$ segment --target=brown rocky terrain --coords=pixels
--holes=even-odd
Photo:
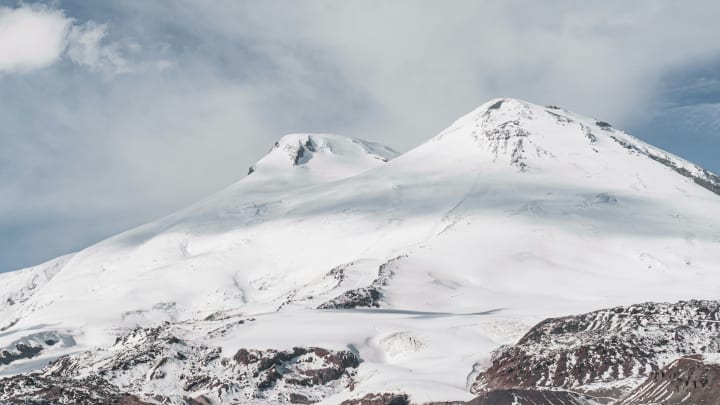
[[[689,355],[676,360],[660,370],[653,372],[647,380],[628,395],[618,404],[623,405],[662,404],[676,404],[715,405],[720,404],[720,364],[706,362],[702,355]]]
[[[720,404],[720,301],[686,301],[675,303],[644,303],[542,321],[526,333],[515,345],[502,347],[497,350],[489,367],[479,374],[471,388],[477,397],[467,402],[438,402],[424,405],[502,405],[506,404],[561,405]],[[0,404],[118,404],[133,405],[167,403],[198,405],[226,403],[280,403],[312,404],[341,391],[353,389],[356,370],[362,360],[352,351],[299,346],[287,350],[242,348],[226,354],[221,347],[210,347],[183,337],[182,328],[167,323],[156,327],[135,329],[119,337],[111,348],[61,357],[39,371],[0,379]],[[408,405],[417,403],[405,393],[374,393],[343,401],[342,405]],[[253,318],[238,319],[209,333],[223,335],[229,328],[242,327]]]
[[[382,393],[369,394],[357,399],[343,401],[340,405],[509,405],[513,404],[534,405],[590,405],[597,404],[592,399],[581,394],[567,391],[553,390],[523,389],[501,389],[483,393],[479,396],[469,401],[433,402],[427,402],[419,403],[411,401],[408,396],[404,394]]]
[[[586,314],[545,320],[531,329],[516,345],[501,348],[494,355],[491,366],[479,375],[472,388],[479,395],[499,390],[520,389],[561,389],[589,395],[604,404],[622,400],[635,391],[640,384],[649,377],[666,375],[665,366],[681,356],[720,351],[720,303],[713,301],[687,301],[674,304],[648,303],[597,311]],[[679,365],[688,364],[690,356]]]
[[[333,391],[345,389],[352,380],[360,359],[351,351],[334,351],[316,347],[297,347],[290,350],[261,350],[240,348],[233,354],[224,354],[221,347],[209,347],[177,337],[170,325],[163,325],[152,328],[138,328],[118,338],[114,346],[108,350],[89,352],[62,357],[37,372],[0,379],[0,404],[136,404],[179,403],[197,405],[222,403],[227,401],[237,403],[249,401],[308,404],[317,402]],[[180,393],[168,396],[165,392]]]

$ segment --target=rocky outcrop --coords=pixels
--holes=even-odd
[[[592,399],[581,394],[566,391],[550,390],[537,390],[509,389],[507,390],[497,390],[484,393],[470,401],[436,402],[412,402],[406,394],[384,393],[378,393],[368,394],[360,398],[344,401],[340,405],[515,405],[519,404],[528,405],[592,405],[597,404]]]
[[[368,308],[375,308],[380,307],[380,303],[382,296],[380,289],[371,286],[349,290],[336,297],[329,301],[325,302],[318,306],[318,309],[337,309]]]
[[[467,405],[514,405],[518,404],[529,405],[590,405],[597,404],[592,399],[584,395],[568,391],[546,390],[508,389],[506,390],[496,390],[484,393],[478,397],[464,404]],[[429,405],[442,405],[440,404],[426,404]],[[446,405],[451,405],[451,402]]]
[[[396,151],[381,145],[357,139],[347,138],[335,135],[321,134],[291,134],[285,136],[276,142],[271,149],[271,153],[277,151],[288,156],[293,166],[300,166],[309,162],[316,153],[337,153],[336,149],[345,149],[352,144],[355,153],[361,153],[372,159],[386,162],[398,155]],[[250,166],[249,175],[256,170],[256,166]]]
[[[7,404],[39,405],[58,404],[89,405],[103,404],[124,405],[145,405],[157,402],[146,402],[131,394],[123,392],[103,378],[95,376],[73,379],[60,378],[55,376],[45,376],[37,374],[21,375],[0,380],[0,403]]]
[[[500,389],[561,389],[608,398],[620,399],[634,389],[646,378],[660,372],[664,366],[680,356],[697,353],[717,352],[720,348],[720,303],[715,301],[689,301],[672,304],[649,303],[609,309],[573,316],[545,320],[531,329],[516,345],[502,348],[495,353],[490,367],[479,375],[472,389],[480,394]]]
[[[188,404],[245,403],[253,401],[257,403],[316,403],[330,393],[345,389],[352,381],[360,360],[354,353],[344,350],[336,351],[315,347],[299,347],[284,351],[239,348],[234,354],[224,354],[221,347],[211,347],[183,338],[181,332],[169,324],[149,328],[137,328],[118,338],[111,348],[62,357],[37,372],[0,379],[0,403],[27,400],[31,403],[77,404],[138,404],[149,403]]]
[[[382,290],[388,283],[394,274],[393,270],[398,260],[408,256],[403,255],[391,259],[379,266],[377,276],[369,286],[346,291],[338,296],[318,306],[318,309],[347,309],[363,307],[368,308],[375,308],[379,307],[383,297]]]
[[[47,332],[43,332],[33,333],[23,337],[0,349],[0,366],[7,365],[20,360],[32,359],[42,354],[48,349],[74,346],[75,342],[73,338],[67,334],[51,331]]]
[[[383,393],[371,393],[360,398],[343,401],[340,405],[410,405],[410,404],[407,394]]]
[[[348,374],[348,370],[358,368],[359,360],[352,352],[346,351],[334,352],[317,347],[305,348],[296,347],[292,351],[260,350],[241,349],[234,355],[233,359],[244,367],[243,373],[244,379],[257,381],[256,386],[258,390],[265,390],[274,386],[281,381],[287,386],[310,387],[327,384],[337,380]]]
[[[714,405],[720,403],[720,364],[706,362],[702,355],[689,355],[676,360],[660,370],[653,372],[646,381],[634,390],[621,401],[618,405],[669,404]]]
[[[0,351],[0,365],[6,365],[11,363],[16,360],[33,358],[39,354],[42,350],[42,346],[31,346],[24,344],[20,343],[13,346],[15,350],[11,351],[6,350]]]

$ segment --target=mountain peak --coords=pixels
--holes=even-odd
[[[511,113],[529,109],[529,108],[536,107],[542,108],[542,106],[531,103],[520,99],[512,98],[495,98],[484,103],[474,110],[473,113],[486,113],[488,114],[501,111]]]
[[[0,370],[5,375],[22,373],[68,354],[38,374],[18,377],[19,383],[38,381],[59,386],[41,376],[67,375],[66,387],[76,381],[96,384],[182,403],[191,395],[214,403],[312,401],[340,402],[352,394],[332,391],[357,383],[353,396],[409,386],[415,399],[442,400],[434,392],[470,399],[463,387],[484,381],[472,359],[497,359],[510,366],[529,353],[535,364],[547,364],[548,357],[534,349],[558,342],[551,337],[510,347],[507,356],[490,357],[495,345],[519,340],[536,321],[573,312],[591,313],[556,325],[596,324],[609,311],[589,312],[634,302],[716,297],[720,284],[720,216],[720,199],[704,189],[720,191],[720,179],[692,164],[642,142],[602,122],[555,107],[545,107],[512,99],[495,99],[468,114],[432,140],[385,164],[395,153],[381,145],[336,135],[294,134],[280,138],[250,176],[192,206],[84,249],[71,258],[0,278]],[[697,319],[709,306],[692,304],[663,316]],[[586,360],[583,370],[593,369],[592,356],[575,356],[570,348],[564,357]],[[499,367],[486,380],[512,383]],[[0,403],[18,392],[7,382]],[[344,379],[317,384],[330,374]],[[84,378],[102,372],[101,381]],[[374,373],[378,378],[356,378]],[[638,314],[633,307],[622,313]]]
[[[397,156],[397,152],[386,146],[376,143],[334,134],[317,134],[297,133],[285,135],[275,142],[269,153],[249,169],[249,175],[258,172],[270,174],[276,176],[282,173],[292,173],[293,169],[325,176],[342,177],[359,173],[387,162]]]
[[[500,109],[504,106],[506,107],[511,106],[524,105],[528,105],[532,104],[519,99],[511,98],[496,98],[491,100],[490,100],[482,105],[481,108],[484,108],[489,111],[492,110],[496,110]]]
[[[508,164],[515,167],[522,172],[546,166],[548,162],[564,155],[574,155],[578,153],[597,153],[595,146],[598,136],[594,132],[600,131],[592,119],[579,116],[555,106],[546,107],[511,98],[498,98],[489,101],[455,121],[450,127],[438,135],[434,140],[463,143],[462,150],[470,152],[477,156],[479,147],[481,161],[497,164]],[[468,148],[470,142],[475,148]]]
[[[455,161],[459,159],[477,162],[483,170],[493,170],[511,167],[518,172],[553,173],[561,177],[595,178],[610,170],[619,176],[626,175],[623,170],[643,166],[652,171],[669,169],[720,196],[720,177],[686,160],[648,144],[615,128],[607,122],[581,115],[554,105],[543,106],[512,98],[497,98],[487,102],[460,118],[422,147],[427,153],[436,154],[440,150]]]

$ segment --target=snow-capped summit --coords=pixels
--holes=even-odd
[[[610,184],[627,175],[628,169],[643,166],[642,170],[655,171],[659,179],[669,169],[693,181],[698,185],[716,194],[720,194],[720,177],[694,164],[667,152],[654,147],[634,137],[614,128],[606,122],[586,117],[555,106],[542,106],[511,98],[492,99],[456,121],[452,125],[425,144],[416,149],[435,155],[439,149],[450,150],[455,160],[466,156],[481,161],[486,170],[495,170],[498,164],[505,166],[509,165],[519,172],[553,172],[564,177],[572,176],[598,180],[605,177]],[[439,142],[443,147],[430,146]]]
[[[289,350],[298,345],[353,351],[362,359],[355,394],[402,389],[422,401],[472,398],[465,385],[474,364],[488,364],[490,351],[515,339],[541,318],[640,302],[712,298],[720,291],[720,218],[709,213],[720,212],[720,178],[691,163],[642,142],[603,122],[554,107],[545,107],[513,99],[495,99],[464,116],[434,138],[399,156],[381,145],[333,135],[298,134],[282,137],[249,175],[232,186],[185,209],[82,250],[41,278],[42,286],[25,289],[22,300],[4,313],[13,315],[0,335],[0,351],[32,336],[62,336],[63,345],[45,345],[27,359],[14,360],[0,372],[15,373],[58,356],[99,347],[106,348],[138,326],[154,327],[163,323],[196,346],[221,348],[225,358],[242,348]],[[125,376],[118,381],[137,381],[145,390],[179,396],[206,392],[178,380],[182,373],[168,370],[162,385],[145,379],[154,370],[137,370],[138,380]],[[33,277],[13,277],[13,289],[35,282]],[[240,315],[256,321],[240,324]],[[346,391],[328,403],[349,397]]]
[[[396,157],[398,153],[386,146],[371,142],[337,135],[325,134],[290,134],[282,137],[275,143],[269,153],[249,169],[249,174],[259,173],[263,175],[276,176],[288,175],[321,177],[328,180],[348,177],[378,166]],[[287,170],[292,168],[296,169],[295,172]]]

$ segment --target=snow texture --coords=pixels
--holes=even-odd
[[[178,212],[110,238],[74,254],[37,267],[0,275],[0,348],[42,333],[72,338],[73,344],[43,346],[39,352],[0,366],[0,375],[12,375],[42,368],[61,356],[109,350],[117,339],[139,328],[153,328],[166,323],[183,328],[186,340],[210,348],[221,348],[220,357],[227,360],[240,349],[288,351],[295,347],[314,347],[334,351],[350,350],[362,360],[351,378],[355,389],[322,390],[323,403],[332,404],[374,393],[405,392],[415,401],[470,400],[469,385],[479,370],[490,365],[491,352],[500,345],[513,343],[533,325],[546,318],[647,301],[716,298],[720,287],[720,201],[718,177],[684,160],[646,144],[603,122],[554,107],[544,107],[513,99],[497,99],[480,106],[425,143],[401,155],[381,145],[335,135],[299,134],[285,136],[237,183]],[[157,386],[157,394],[179,398],[188,393],[176,382]],[[256,320],[236,329],[237,318]],[[212,394],[193,390],[192,395]]]

